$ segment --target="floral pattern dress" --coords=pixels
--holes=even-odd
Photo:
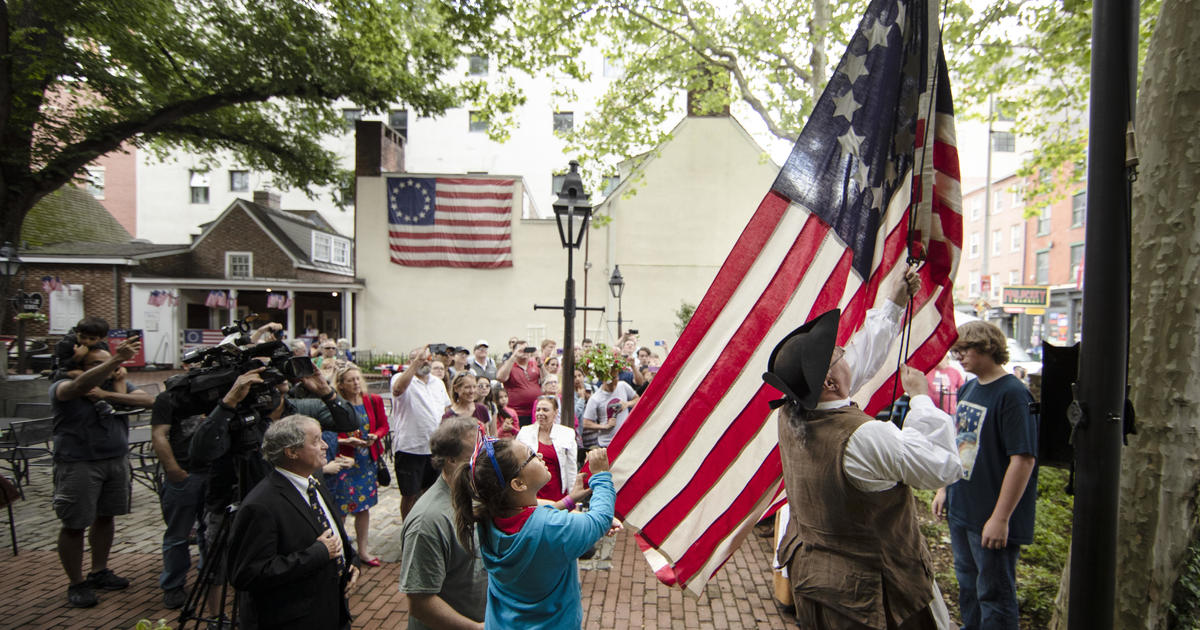
[[[371,457],[368,447],[359,447],[354,449],[355,465],[340,471],[335,475],[326,475],[327,485],[342,513],[347,515],[363,511],[377,504],[378,496],[377,464]],[[360,437],[369,435],[369,419],[364,404],[353,405],[359,422],[360,430],[350,435]],[[336,434],[325,432],[322,437],[333,435],[333,448],[329,450],[331,460],[337,453]]]

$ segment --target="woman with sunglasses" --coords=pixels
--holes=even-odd
[[[542,395],[535,404],[535,424],[522,427],[518,433],[516,440],[538,453],[551,475],[551,479],[537,492],[537,498],[556,502],[566,496],[575,479],[577,463],[577,446],[575,433],[572,429],[557,422],[559,401],[552,395]]]
[[[468,465],[460,467],[453,486],[456,534],[463,547],[473,551],[477,534],[483,563],[489,575],[485,627],[536,629],[580,628],[583,619],[577,559],[609,530],[614,512],[615,496],[606,449],[596,449],[587,456],[592,473],[587,490],[579,482],[569,495],[553,505],[539,505],[537,493],[552,477],[537,451],[515,440],[495,440],[481,435]],[[572,512],[575,503],[590,496],[589,512]]]

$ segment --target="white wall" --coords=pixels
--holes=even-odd
[[[685,118],[657,158],[648,163],[635,195],[627,199],[615,198],[607,203],[614,219],[606,229],[610,234],[610,246],[604,258],[596,260],[610,274],[613,265],[619,265],[626,284],[623,299],[624,328],[638,329],[641,345],[651,346],[656,339],[674,345],[676,314],[682,300],[697,305],[778,173],[778,166],[764,159],[763,151],[732,118]],[[608,334],[617,335],[615,301],[609,296]]]
[[[626,283],[622,306],[627,328],[638,328],[644,346],[660,340],[675,344],[675,312],[681,300],[698,303],[748,220],[767,191],[779,168],[763,158],[762,151],[736,123],[727,118],[690,118],[681,123],[659,157],[649,163],[637,194],[629,199],[612,202],[613,223],[590,232],[589,304],[608,307],[606,314],[589,313],[587,336],[611,343],[616,333],[616,303],[606,286],[613,264],[619,264]],[[513,220],[513,268],[497,270],[403,267],[389,262],[385,205],[386,177],[358,179],[357,238],[357,274],[367,285],[357,304],[358,345],[382,351],[406,352],[423,343],[440,342],[471,346],[480,336],[491,342],[493,354],[502,351],[509,336],[563,338],[562,311],[533,311],[533,304],[558,305],[563,299],[566,258],[553,220]],[[583,304],[583,250],[575,256],[578,303]],[[576,317],[576,339],[584,337],[582,312]]]

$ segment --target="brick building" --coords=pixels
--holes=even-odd
[[[212,331],[252,313],[284,325],[289,337],[302,337],[308,329],[353,339],[353,296],[364,288],[354,277],[352,240],[338,233],[318,213],[282,211],[275,193],[256,192],[254,201],[236,200],[214,220],[203,225],[190,244],[154,244],[127,240],[123,243],[61,242],[21,250],[26,290],[41,289],[41,276],[60,279],[65,288],[48,294],[49,325],[29,326],[28,335],[60,335],[83,314],[105,317],[113,328],[143,329],[146,361],[153,364],[178,365],[189,331]],[[271,300],[272,292],[285,297]]]
[[[1025,200],[1025,191],[1031,183],[1013,175],[992,182],[990,204],[984,185],[963,194],[963,252],[955,285],[955,298],[961,309],[970,310],[996,324],[1023,347],[1034,348],[1045,338],[1058,345],[1068,345],[1077,341],[1081,330],[1082,298],[1081,284],[1084,250],[1086,192],[1082,184],[1070,182],[1066,172],[1059,172],[1055,202],[1043,203]],[[1048,308],[1006,305],[1002,298],[1006,287],[1035,287],[1048,293],[1050,300]]]

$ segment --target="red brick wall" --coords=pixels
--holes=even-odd
[[[223,278],[225,274],[225,255],[227,251],[253,251],[253,276],[257,278],[296,278],[297,274],[291,259],[240,206],[229,213],[204,239],[192,252],[191,269],[187,276]]]
[[[130,288],[123,278],[129,276],[129,267],[117,266],[120,282],[120,313],[117,313],[117,300],[114,291],[114,276],[113,265],[49,265],[27,264],[22,267],[25,278],[23,289],[28,292],[42,292],[41,280],[43,276],[58,276],[64,284],[78,284],[84,286],[84,315],[97,316],[107,320],[111,328],[124,328],[130,326]],[[48,334],[48,325],[31,323],[26,325],[26,334],[32,336],[44,336]],[[15,334],[16,327],[10,310],[0,329],[5,334]],[[49,317],[49,296],[43,293],[44,303],[42,312]]]

